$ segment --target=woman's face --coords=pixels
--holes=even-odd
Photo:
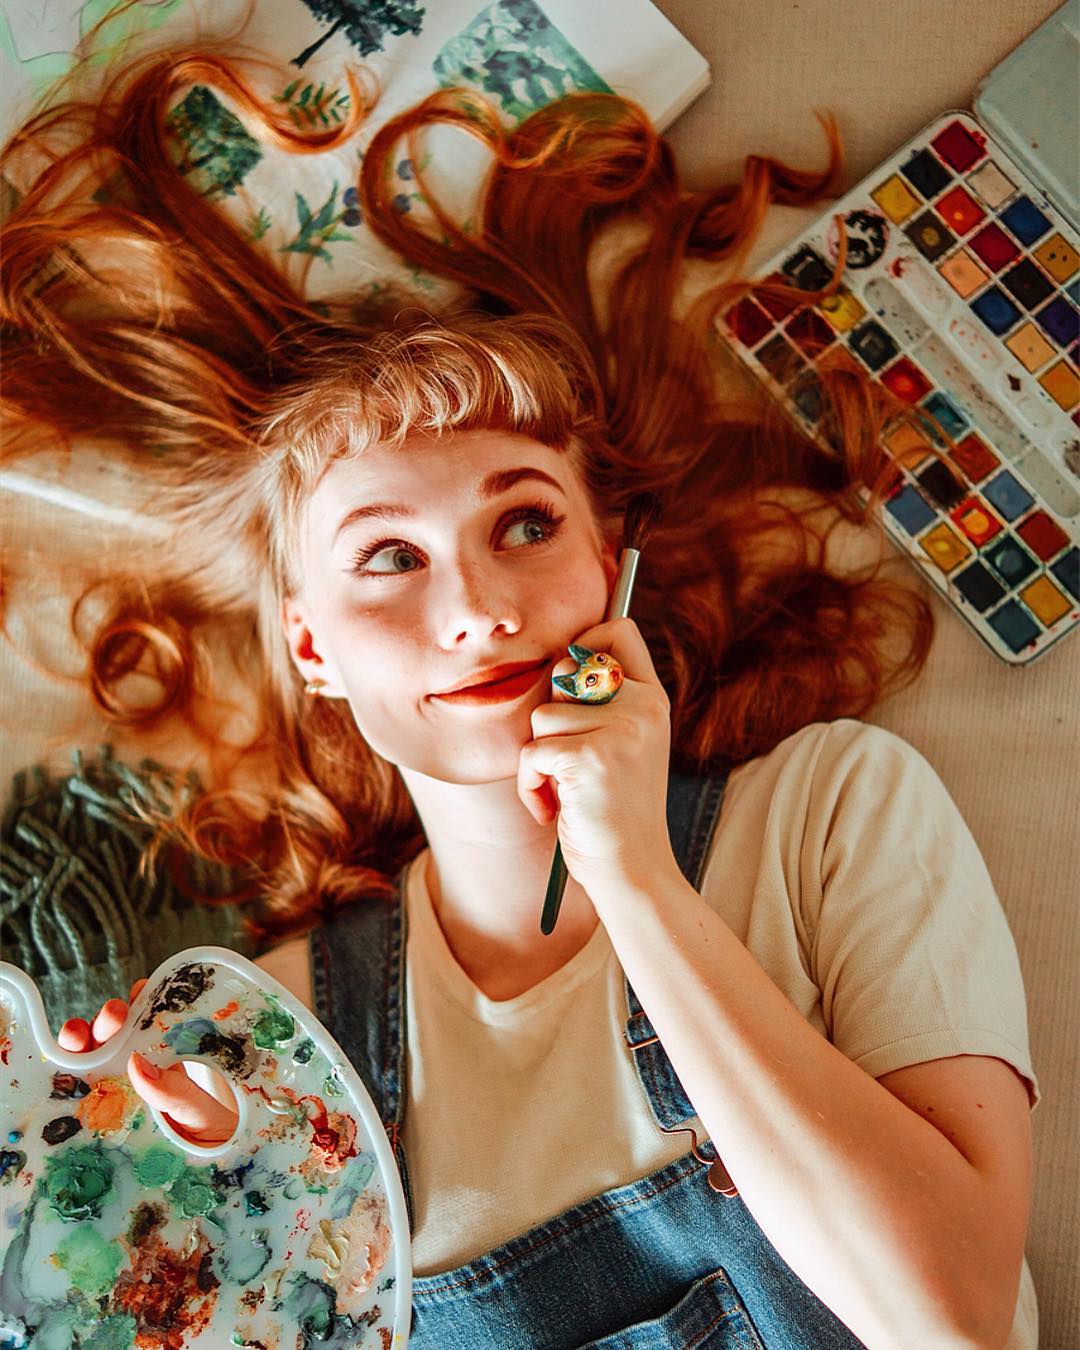
[[[617,566],[613,547],[604,545],[584,486],[570,457],[518,433],[483,430],[409,439],[401,447],[377,445],[354,459],[333,461],[300,517],[301,590],[283,608],[290,650],[304,678],[325,680],[324,695],[346,697],[358,727],[371,748],[390,762],[445,781],[476,784],[516,776],[520,748],[531,738],[530,711],[551,698],[550,673],[579,632],[603,621]],[[435,697],[479,671],[500,664],[545,661],[543,676],[519,698],[472,706]],[[370,514],[375,504],[403,508],[397,516]]]

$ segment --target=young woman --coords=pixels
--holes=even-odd
[[[261,128],[287,140],[231,65],[159,57],[120,76],[86,123],[71,106],[35,122],[10,153],[49,143],[57,151],[10,219],[3,302],[10,335],[5,397],[30,447],[41,427],[72,437],[106,425],[135,448],[165,447],[173,517],[200,541],[190,574],[141,577],[141,600],[122,598],[94,648],[93,687],[119,719],[118,677],[152,652],[163,675],[162,719],[197,707],[200,625],[247,622],[263,732],[233,776],[161,830],[208,854],[246,863],[263,887],[252,927],[277,945],[260,962],[316,1013],[360,1070],[384,1116],[408,1190],[415,1266],[413,1344],[432,1347],[686,1345],[1034,1346],[1034,1299],[1023,1253],[1031,1174],[1029,1110],[1036,1097],[1017,956],[983,859],[929,764],[901,740],[854,718],[921,665],[930,635],[927,608],[873,575],[833,572],[823,519],[890,480],[878,433],[900,410],[844,371],[832,385],[831,447],[810,443],[794,429],[732,414],[718,393],[711,314],[739,289],[732,280],[689,313],[676,314],[677,267],[687,255],[739,261],[769,200],[810,201],[838,180],[838,144],[821,176],[754,159],[738,186],[684,194],[667,150],[634,107],[614,98],[567,99],[506,135],[474,99],[444,93],[381,130],[365,156],[360,196],[368,225],[414,261],[475,289],[468,309],[360,315],[349,296],[317,309],[173,171],[161,125],[171,96],[192,79],[215,80]],[[384,201],[386,161],[404,134],[440,119],[486,139],[496,158],[481,231],[464,232],[431,201],[436,230],[402,219]],[[226,1138],[235,1117],[227,1088],[131,1059],[131,1082],[198,1144]],[[646,542],[631,618],[605,621],[628,501],[641,490],[661,496],[664,514]],[[626,678],[611,704],[580,703],[553,686],[572,642],[615,657]],[[600,306],[586,284],[592,243],[619,219],[642,232]],[[60,1033],[66,1049],[92,1049],[122,1026],[128,1007],[116,999]],[[571,875],[557,928],[546,938],[537,922],[557,840]]]

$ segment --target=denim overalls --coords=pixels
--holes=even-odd
[[[790,1270],[737,1195],[720,1194],[712,1185],[731,1185],[708,1142],[640,1179],[585,1200],[454,1270],[414,1279],[411,1347],[420,1350],[684,1350],[689,1347],[792,1347],[825,1350],[862,1344]],[[402,868],[396,902],[359,900],[309,936],[315,1011],[359,1071],[380,1112],[395,1154],[412,1220],[411,1196],[400,1135],[405,1106],[405,914]],[[683,873],[697,890],[720,810],[727,774],[697,777],[669,774],[667,817],[673,850]],[[627,981],[626,1043],[658,1127],[670,1131],[696,1114]]]

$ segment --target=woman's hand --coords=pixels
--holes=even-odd
[[[519,796],[538,823],[547,824],[558,814],[558,835],[568,872],[593,897],[615,884],[642,880],[664,870],[678,869],[668,833],[666,809],[670,750],[670,701],[657,676],[644,639],[633,620],[624,616],[587,629],[573,640],[576,645],[611,653],[623,667],[624,681],[613,701],[598,705],[579,702],[553,685],[552,700],[533,709],[531,722],[534,739],[520,751],[517,785]],[[569,656],[555,667],[554,674],[572,673],[577,664]]]
[[[207,1070],[215,1096],[200,1088],[188,1075],[182,1062],[160,1071],[136,1052],[132,1052],[127,1063],[128,1077],[139,1096],[161,1112],[182,1137],[201,1147],[212,1147],[231,1137],[235,1130],[238,1114],[232,1092],[225,1079],[211,1070]],[[91,1025],[83,1019],[68,1019],[59,1030],[57,1041],[61,1048],[71,1053],[88,1053],[101,1047],[124,1026],[130,1006],[121,1000],[113,998],[104,1004]],[[147,981],[143,978],[133,984],[128,1001],[134,1000]]]

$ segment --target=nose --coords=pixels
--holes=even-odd
[[[497,562],[487,562],[471,558],[463,558],[443,570],[443,586],[433,589],[434,624],[443,646],[450,650],[468,636],[483,638],[500,628],[509,634],[520,630],[523,610],[521,599],[505,565],[501,569]]]

